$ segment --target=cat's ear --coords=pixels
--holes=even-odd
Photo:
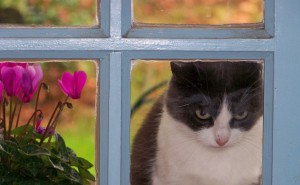
[[[170,65],[171,67],[172,74],[176,76],[176,74],[178,74],[182,72],[182,69],[184,64],[183,63],[185,62],[177,61],[172,61]]]
[[[170,65],[171,65],[172,77],[172,82],[175,82],[176,84],[186,86],[192,84],[190,83],[194,83],[196,74],[196,70],[193,62],[174,61],[172,61]]]
[[[178,77],[176,78],[180,78],[187,75],[188,74],[189,74],[194,71],[194,67],[195,68],[192,62],[175,61],[172,61],[170,65],[171,65],[171,69],[173,76]]]

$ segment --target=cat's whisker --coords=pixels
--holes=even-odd
[[[248,79],[253,76],[256,72],[260,70],[261,69],[255,69],[257,70],[253,70],[253,72],[249,74],[249,76],[245,78],[245,79],[249,80]]]
[[[245,103],[249,100],[259,95],[262,95],[262,93],[260,92],[253,94],[250,96],[245,97],[245,98],[240,100],[240,104],[244,104]]]
[[[177,106],[180,107],[178,108],[185,107],[191,105],[190,103],[186,104]]]
[[[261,82],[261,79],[258,79],[255,81],[250,85],[248,87],[244,93],[248,93],[249,90],[252,89],[260,88],[261,86],[261,84],[254,88],[252,87],[255,85],[259,82]]]
[[[255,147],[259,149],[261,149],[262,148],[262,144],[260,144],[255,141],[254,141],[251,139],[244,137],[243,140],[244,141],[249,144],[250,144]]]
[[[249,98],[255,97],[253,96],[259,93],[259,94],[263,93],[259,91],[260,92],[257,92],[255,91],[259,90],[257,89],[261,87],[257,87],[257,88],[255,88],[250,91],[248,89],[245,91],[249,91],[247,92],[248,93],[244,92],[242,97],[240,98],[240,102],[243,102],[245,98],[251,97]],[[253,92],[255,92],[257,93],[252,94],[254,93]]]
[[[251,153],[253,152],[246,147],[242,145],[240,145],[239,149],[242,150],[246,151],[247,153]],[[251,157],[258,161],[261,161],[263,159],[260,157],[255,156],[257,155],[252,155],[248,156]]]

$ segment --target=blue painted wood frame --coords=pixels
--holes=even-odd
[[[300,185],[300,126],[299,122],[300,92],[299,78],[300,60],[299,44],[300,22],[300,0],[265,0],[265,28],[261,30],[225,29],[220,30],[196,28],[169,28],[165,27],[151,28],[132,28],[132,14],[130,8],[131,4],[129,0],[102,0],[103,5],[101,4],[104,14],[101,28],[92,28],[96,31],[90,32],[90,28],[46,28],[40,29],[0,28],[0,58],[5,59],[52,59],[84,58],[101,60],[100,75],[101,80],[100,87],[101,100],[100,105],[100,138],[100,177],[100,185],[129,185],[129,143],[130,109],[130,59],[159,59],[232,58],[257,59],[261,58],[265,60],[265,123],[273,123],[264,128],[264,134],[269,137],[264,138],[264,185]],[[98,33],[100,29],[104,30],[106,38],[100,38],[104,34]],[[265,155],[270,152],[270,157]]]
[[[300,85],[299,81],[300,57],[300,46],[299,48],[300,39],[299,35],[300,31],[300,13],[299,9],[300,5],[300,0],[290,0],[286,1],[276,0],[276,19],[275,23],[276,27],[275,37],[276,43],[276,47],[274,53],[274,99],[274,108],[273,149],[273,185],[300,185],[300,130],[299,117],[300,113],[299,109],[300,105]]]
[[[131,9],[133,5],[131,0],[122,0],[122,16],[123,20],[122,29],[122,36],[130,38],[182,38],[186,39],[189,38],[196,39],[211,38],[215,39],[226,38],[270,38],[274,36],[274,0],[264,0],[264,21],[262,25],[251,24],[245,25],[236,25],[216,26],[212,26],[208,27],[207,25],[203,26],[199,25],[171,25],[159,24],[161,25],[153,24],[135,24],[133,18],[133,13]]]
[[[108,143],[113,139],[109,139],[109,122],[114,122],[115,116],[116,115],[112,115],[112,111],[109,105],[110,100],[109,97],[112,98],[116,96],[109,96],[111,91],[114,92],[115,90],[109,83],[111,82],[107,79],[114,79],[110,73],[110,69],[109,54],[105,52],[93,51],[87,51],[89,52],[81,51],[74,52],[72,51],[0,51],[0,60],[32,60],[38,62],[45,60],[68,60],[72,59],[79,60],[96,60],[97,62],[97,79],[98,89],[101,91],[97,91],[97,99],[96,128],[101,129],[95,132],[101,135],[95,137],[101,139],[96,142],[97,147],[100,151],[98,156],[96,156],[96,160],[98,158],[99,164],[98,162],[99,169],[96,169],[97,177],[97,181],[101,184],[108,184],[108,172],[109,166],[113,166],[109,162],[109,145],[113,145],[113,143]]]
[[[42,37],[47,38],[75,38],[77,37],[92,38],[109,37],[109,33],[110,27],[109,23],[110,17],[110,0],[101,0],[97,1],[98,7],[101,7],[101,11],[98,10],[97,16],[100,24],[98,26],[88,27],[79,27],[81,26],[73,27],[65,27],[67,26],[61,27],[56,26],[50,27],[45,27],[41,26],[31,27],[30,25],[20,26],[16,26],[0,27],[0,38],[14,37],[15,38],[21,37],[34,38]]]

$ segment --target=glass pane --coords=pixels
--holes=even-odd
[[[0,23],[3,24],[13,25],[44,26],[93,26],[98,24],[97,13],[97,0],[69,0],[65,1],[55,0],[0,0]]]
[[[0,166],[1,184],[11,184],[9,176],[14,178],[14,183],[16,183],[30,180],[31,184],[46,184],[45,181],[55,184],[73,184],[73,181],[85,181],[78,173],[84,174],[91,179],[97,174],[98,165],[94,161],[99,161],[97,153],[95,160],[95,154],[98,149],[98,144],[95,144],[95,140],[96,114],[96,100],[97,96],[96,91],[97,86],[96,61],[90,60],[81,61],[77,60],[36,61],[22,60],[21,63],[1,61],[1,79],[0,86],[4,83],[4,93],[1,87],[0,92],[3,96],[1,100],[7,104],[5,111],[3,111],[5,106],[1,105],[0,142],[2,144],[9,141],[18,143],[25,152],[18,153],[17,151],[11,152],[14,156],[14,160],[9,163],[8,156],[2,155],[4,151],[0,151]],[[6,176],[2,169],[7,170],[12,175]],[[64,142],[58,137],[58,133],[63,138]],[[72,175],[71,178],[65,178],[65,175]],[[12,87],[17,87],[16,90],[11,91]]]
[[[254,23],[263,23],[263,8],[264,10],[263,0],[133,0],[134,6],[134,22],[138,23],[161,24],[183,24],[218,25],[231,24]]]
[[[218,60],[178,61],[145,61],[137,60],[133,62],[131,78],[131,185],[146,184],[151,181],[155,184],[162,184],[217,185],[226,183],[231,185],[250,184],[261,184],[262,171],[263,105],[263,61]]]

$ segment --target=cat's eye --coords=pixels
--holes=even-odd
[[[200,109],[198,109],[195,111],[195,115],[198,116],[196,117],[202,120],[206,120],[212,117],[211,116],[209,113],[208,113]]]
[[[249,112],[246,111],[236,114],[233,115],[233,118],[237,120],[243,120],[247,118],[248,114],[248,113]]]

